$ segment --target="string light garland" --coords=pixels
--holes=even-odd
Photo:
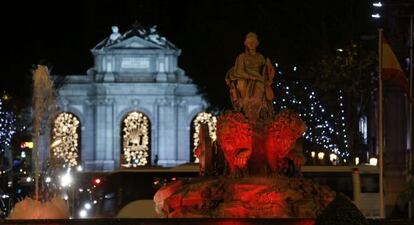
[[[273,103],[276,110],[290,108],[298,112],[300,117],[306,122],[308,129],[304,134],[304,138],[309,142],[314,144],[325,151],[333,153],[339,157],[346,158],[350,156],[348,148],[348,141],[346,123],[345,109],[343,93],[339,90],[336,94],[338,96],[336,104],[337,110],[329,112],[328,108],[324,106],[318,98],[316,93],[309,87],[300,83],[299,81],[290,81],[284,80],[282,81],[276,82],[275,92],[277,97]]]
[[[66,165],[69,167],[77,166],[79,162],[79,131],[80,123],[76,116],[70,113],[63,112],[58,115],[54,122],[52,140],[52,146],[51,144],[53,154],[55,157],[63,159]]]
[[[210,113],[202,112],[200,114],[199,112],[193,122],[194,129],[195,131],[193,135],[193,141],[194,139],[193,146],[193,154],[195,158],[194,162],[199,163],[199,159],[194,155],[195,148],[196,150],[199,144],[199,133],[201,124],[207,124],[208,126],[209,131],[209,135],[213,142],[214,141],[215,141],[217,137],[216,134],[216,128],[217,118]]]
[[[124,124],[123,133],[123,157],[127,164],[121,164],[122,167],[132,167],[143,166],[148,164],[149,151],[149,121],[147,117],[143,114],[139,112],[130,112],[123,122]]]
[[[2,154],[7,150],[9,149],[11,144],[11,140],[16,131],[16,119],[14,113],[7,111],[4,109],[2,100],[0,98],[0,154]]]

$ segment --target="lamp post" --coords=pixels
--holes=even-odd
[[[408,107],[408,120],[407,127],[408,137],[406,159],[406,169],[407,173],[406,180],[408,181],[412,178],[413,174],[414,164],[414,153],[413,144],[414,140],[413,127],[413,102],[409,102],[405,105]],[[398,15],[398,18],[409,18],[409,38],[408,42],[409,46],[409,63],[408,67],[409,73],[409,90],[407,94],[413,96],[413,14],[411,9],[411,13],[408,15]],[[414,5],[412,2],[405,2],[393,3],[387,2],[384,6],[380,1],[372,3],[375,13],[370,16],[378,21],[382,17],[381,13],[381,7],[392,6],[400,6],[404,9],[408,9],[413,7]],[[378,134],[379,136],[379,141],[378,145],[379,151],[378,164],[380,172],[380,190],[383,186],[383,179],[382,175],[383,170],[382,147],[382,134]],[[413,210],[414,206],[412,200],[408,199],[408,217],[409,219],[413,218]],[[380,126],[379,133],[382,133],[382,122],[378,125]],[[381,110],[382,107],[380,106],[379,118],[383,116]],[[382,91],[378,91],[380,92],[380,97],[382,97]],[[382,101],[380,100],[379,104],[382,105]],[[382,205],[385,202],[381,201]],[[383,118],[378,119],[382,121]],[[379,83],[382,81],[379,79]],[[381,205],[382,208],[385,206]],[[385,211],[384,214],[385,217]]]
[[[409,112],[409,126],[410,142],[408,157],[408,173],[407,180],[411,179],[413,175],[413,171],[414,169],[413,165],[414,161],[414,153],[413,144],[414,140],[413,127],[413,104],[411,101],[411,107],[409,107],[410,111]],[[410,53],[409,70],[409,85],[410,89],[409,93],[413,96],[413,65],[414,67],[413,60],[413,38],[414,40],[413,34],[414,30],[413,29],[413,14],[411,14],[410,17],[409,49]],[[409,199],[408,208],[408,218],[411,219],[413,218],[413,203],[412,199]]]

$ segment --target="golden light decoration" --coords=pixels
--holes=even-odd
[[[199,132],[201,124],[207,124],[209,129],[209,135],[213,142],[214,141],[215,141],[217,137],[216,134],[216,130],[217,118],[210,113],[202,112],[200,114],[199,112],[193,122],[194,129],[195,131],[193,135],[194,142],[193,143],[194,148],[193,149],[193,154],[195,158],[194,162],[198,163],[199,159],[194,155],[194,151],[197,149],[199,142]]]
[[[72,167],[78,165],[79,157],[79,136],[78,131],[80,124],[79,120],[73,114],[64,112],[59,114],[55,120],[52,132],[52,144],[51,146],[52,152],[55,157],[63,159],[67,166]]]
[[[120,166],[127,167],[132,167],[143,166],[148,164],[149,149],[149,121],[147,117],[143,114],[139,112],[130,112],[123,122],[124,124],[123,131],[123,141],[122,145],[123,149],[123,156],[126,163]]]

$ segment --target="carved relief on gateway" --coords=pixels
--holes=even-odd
[[[150,58],[142,57],[123,57],[121,60],[121,68],[124,69],[149,69],[150,67]]]

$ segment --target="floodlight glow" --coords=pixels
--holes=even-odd
[[[77,172],[78,170],[79,172],[83,171],[83,169],[81,165],[80,164],[77,168]]]
[[[26,182],[31,182],[32,180],[32,178],[31,177],[27,177],[26,180]]]
[[[79,214],[80,218],[85,218],[87,215],[87,211],[84,209],[83,209],[79,211]]]
[[[91,204],[89,203],[85,203],[84,208],[88,210],[91,209]]]
[[[69,172],[66,173],[66,174],[62,176],[60,180],[62,188],[63,187],[65,187],[70,185],[72,181],[72,178]]]
[[[46,183],[50,183],[51,182],[51,178],[50,177],[46,177],[45,180]]]

